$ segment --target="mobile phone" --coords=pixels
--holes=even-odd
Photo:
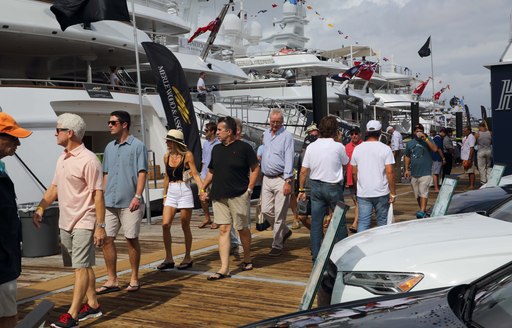
[[[307,214],[308,203],[308,199],[304,200],[298,200],[297,205],[297,210],[298,214],[305,215]]]

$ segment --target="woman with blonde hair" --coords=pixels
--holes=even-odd
[[[187,149],[182,131],[173,129],[167,133],[166,140],[168,150],[164,157],[165,168],[164,185],[164,203],[162,227],[163,233],[163,238],[166,255],[165,259],[156,269],[163,271],[175,268],[172,252],[172,240],[170,230],[172,222],[178,210],[180,211],[181,225],[184,233],[185,245],[185,255],[181,263],[177,267],[180,271],[191,267],[193,263],[191,256],[192,235],[190,225],[192,210],[194,207],[194,200],[188,176],[194,180],[200,190],[202,187],[202,181],[196,168],[192,152]]]

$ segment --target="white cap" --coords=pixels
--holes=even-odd
[[[379,121],[375,120],[371,120],[367,123],[366,127],[367,131],[380,131],[382,127],[381,123]]]
[[[386,130],[386,132],[389,132],[392,128],[393,130],[393,126],[388,126]]]

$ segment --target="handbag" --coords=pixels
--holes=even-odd
[[[467,170],[470,168],[471,168],[472,164],[472,161],[470,160],[464,160],[463,163],[463,167],[466,171]]]
[[[184,182],[188,182],[192,180],[193,178],[192,173],[191,175],[191,171],[192,170],[188,169],[184,171],[183,172],[183,180]]]
[[[268,227],[269,229],[270,225],[266,219],[264,217],[262,213],[261,212],[258,216],[258,219],[256,225],[256,230],[259,231],[265,231]]]

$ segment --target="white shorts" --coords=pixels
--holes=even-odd
[[[420,197],[423,198],[428,198],[429,191],[430,185],[431,184],[433,179],[431,175],[427,175],[429,176],[413,177],[411,179],[411,184],[416,198]]]
[[[16,280],[11,280],[0,285],[0,318],[5,317],[11,317],[17,315],[17,308],[16,299],[17,285]]]
[[[194,200],[191,188],[190,187],[190,183],[186,182],[174,182],[169,184],[166,200],[163,206],[169,206],[178,209],[194,209]]]

